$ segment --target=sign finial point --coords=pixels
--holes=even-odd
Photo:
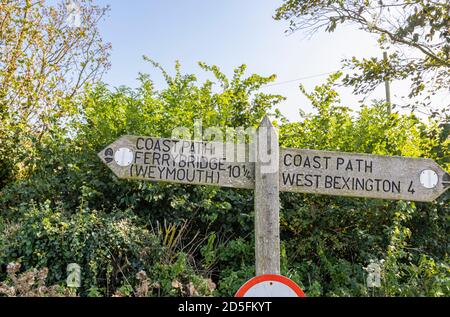
[[[262,127],[269,127],[273,128],[273,125],[268,115],[266,114],[265,114],[259,126]]]

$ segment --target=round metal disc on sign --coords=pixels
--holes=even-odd
[[[438,182],[438,176],[436,172],[432,170],[423,170],[420,175],[420,181],[422,185],[423,186],[428,189],[430,189],[435,188]]]
[[[134,157],[133,153],[130,149],[126,148],[120,148],[115,152],[114,156],[114,159],[115,161],[118,165],[123,167],[128,166],[132,163]]]
[[[305,297],[305,294],[297,284],[288,278],[280,275],[272,274],[265,274],[253,278],[243,285],[236,293],[235,297]]]

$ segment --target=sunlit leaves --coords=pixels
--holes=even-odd
[[[403,106],[413,110],[418,110],[434,117],[449,118],[450,104],[437,98],[432,97],[439,93],[448,96],[449,85],[450,53],[450,34],[449,30],[450,20],[450,3],[445,0],[433,1],[429,0],[407,1],[398,1],[394,0],[384,1],[363,0],[349,1],[331,1],[317,0],[313,1],[291,0],[285,0],[276,12],[275,19],[289,21],[289,29],[291,33],[296,31],[311,35],[322,29],[332,33],[340,24],[348,23],[368,32],[377,35],[380,49],[392,51],[387,61],[375,57],[363,59],[355,58],[347,59],[343,62],[350,74],[343,78],[345,84],[354,87],[354,92],[358,94],[367,94],[372,91],[386,80],[397,80],[410,81],[411,87]]]

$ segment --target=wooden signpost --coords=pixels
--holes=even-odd
[[[243,158],[239,160],[226,160],[226,144],[215,142],[191,141],[140,136],[132,136],[126,135],[118,139],[98,154],[101,159],[119,178],[180,183],[202,185],[209,185],[238,188],[254,189],[254,164]],[[249,153],[248,145],[235,146],[238,153]]]
[[[192,141],[142,136],[123,136],[108,146],[98,154],[102,161],[120,178],[251,189],[255,189],[255,239],[256,275],[280,274],[279,191],[359,197],[430,202],[434,200],[445,192],[450,186],[450,175],[432,160],[427,159],[296,149],[279,149],[277,133],[266,115],[258,128],[253,144],[247,145],[232,145],[232,158],[229,157],[230,144],[217,142]]]
[[[350,153],[294,149],[282,149],[280,157],[280,191],[323,194],[345,196],[430,202],[440,196],[450,185],[450,176],[438,165],[432,159],[413,158]]]
[[[257,138],[256,143],[258,147],[254,156],[256,160],[255,171],[255,191],[254,198],[255,220],[255,262],[257,275],[270,274],[280,274],[280,245],[279,212],[280,207],[279,198],[279,179],[278,164],[279,158],[278,151],[278,139],[275,130],[267,116],[266,116],[261,123],[257,131]],[[274,164],[277,168],[272,168]]]

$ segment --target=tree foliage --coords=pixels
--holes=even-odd
[[[299,30],[311,34],[321,29],[332,32],[341,25],[347,23],[353,24],[367,32],[377,35],[380,48],[391,51],[388,59],[374,57],[367,59],[359,59],[355,57],[345,61],[345,65],[354,72],[347,75],[344,79],[345,84],[353,86],[355,92],[364,94],[372,90],[385,80],[406,79],[411,81],[411,87],[408,99],[417,97],[414,102],[407,100],[407,106],[413,109],[418,109],[429,114],[445,116],[450,108],[450,103],[434,104],[440,100],[431,98],[438,93],[448,95],[449,86],[450,54],[450,6],[447,0],[409,0],[405,1],[389,0],[317,0],[312,1],[294,0],[286,0],[276,11],[275,19],[291,21],[289,31],[293,32]]]
[[[64,123],[63,118],[73,111],[70,101],[77,96],[85,84],[95,82],[109,66],[108,58],[110,45],[103,42],[98,29],[98,24],[106,12],[107,8],[101,8],[93,4],[91,0],[80,1],[80,26],[73,26],[68,23],[68,13],[63,1],[54,6],[49,5],[43,0],[1,0],[0,5],[0,160],[1,174],[0,188],[3,181],[8,178],[5,171],[13,172],[14,168],[25,168],[17,165],[18,162],[23,162],[22,158],[33,155],[33,145],[41,140],[43,135],[56,125]],[[6,160],[15,156],[19,157],[17,161]],[[15,155],[6,155],[12,151]]]

